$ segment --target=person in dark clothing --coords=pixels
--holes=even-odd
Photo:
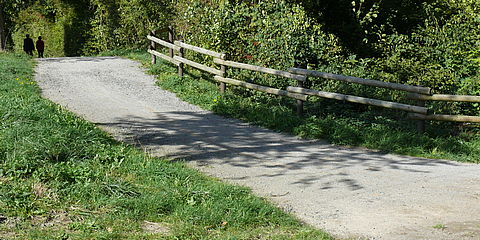
[[[36,47],[38,54],[38,58],[43,58],[44,56],[43,57],[44,51],[44,41],[43,41],[41,36],[39,36],[37,41],[36,42]]]
[[[33,40],[31,39],[29,34],[26,34],[26,38],[24,39],[24,43],[23,48],[26,53],[32,56],[33,56],[33,52],[35,49]]]

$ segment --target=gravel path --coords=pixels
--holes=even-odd
[[[287,211],[291,212],[307,223],[327,231],[340,238],[365,239],[480,239],[480,165],[464,164],[448,161],[406,157],[363,150],[338,147],[317,141],[307,141],[243,123],[237,120],[224,118],[181,101],[173,94],[156,87],[154,78],[143,73],[138,63],[125,59],[113,57],[94,58],[69,58],[41,59],[36,70],[36,78],[46,97],[62,105],[86,119],[95,123],[121,140],[138,144],[157,155],[185,159],[192,165],[204,172],[231,182],[251,187],[257,194],[268,198]]]

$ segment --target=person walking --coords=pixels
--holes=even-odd
[[[33,52],[35,49],[33,40],[31,39],[29,34],[26,34],[26,38],[24,39],[24,43],[23,48],[26,53],[31,56],[33,56]]]
[[[43,58],[44,52],[44,41],[43,41],[41,36],[39,36],[37,41],[36,42],[36,47],[38,54],[38,58]]]

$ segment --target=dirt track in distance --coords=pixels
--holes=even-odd
[[[140,145],[156,155],[184,159],[191,165],[210,175],[238,184],[250,187],[257,194],[268,198],[286,211],[290,212],[307,223],[327,231],[340,238],[364,239],[480,239],[480,165],[458,163],[450,161],[408,157],[365,150],[344,148],[317,141],[304,140],[250,125],[237,120],[224,118],[179,100],[175,95],[156,86],[154,77],[145,74],[138,63],[117,57],[100,57],[96,58],[63,58],[41,59],[36,70],[36,77],[44,96],[58,103],[114,135],[117,139]]]

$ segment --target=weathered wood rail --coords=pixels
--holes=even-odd
[[[431,89],[427,87],[385,82],[381,81],[321,72],[299,68],[291,68],[286,71],[231,61],[227,60],[227,55],[178,41],[173,41],[173,33],[169,31],[169,41],[165,41],[150,35],[146,37],[153,43],[148,51],[152,56],[152,63],[156,63],[156,57],[159,57],[178,66],[178,75],[183,76],[184,72],[184,64],[214,75],[214,80],[220,83],[220,92],[224,92],[227,84],[238,86],[280,96],[290,97],[297,100],[297,110],[298,114],[303,114],[303,106],[304,102],[308,101],[308,97],[312,96],[369,105],[408,112],[408,117],[417,121],[418,130],[423,132],[425,127],[426,120],[480,123],[480,117],[476,116],[445,115],[437,114],[429,114],[428,108],[424,106],[426,101],[439,101],[480,102],[480,96],[449,95],[433,94]],[[310,77],[314,77],[388,89],[407,92],[407,100],[416,101],[418,105],[411,105],[407,104],[363,97],[356,96],[304,88],[304,83]],[[227,67],[253,71],[296,80],[298,86],[290,86],[285,89],[279,89],[267,86],[264,86],[227,77]],[[209,56],[213,58],[213,63],[219,65],[220,69],[208,66],[185,58],[184,53],[185,49]],[[169,55],[162,54],[156,50],[156,44],[169,49]]]
[[[407,98],[413,100],[418,100],[421,105],[425,105],[425,101],[438,101],[457,102],[461,102],[480,103],[480,96],[460,95],[454,95],[434,94],[429,96],[425,95],[417,94],[411,94],[413,93],[407,95]],[[423,114],[409,114],[410,119],[425,120],[445,121],[456,122],[461,122],[480,123],[480,117],[478,116],[449,115],[439,114],[433,114],[429,115]]]
[[[434,101],[446,101],[465,102],[469,102],[476,103],[480,102],[480,96],[460,95],[452,95],[434,94],[430,96],[417,94],[411,94],[407,95],[408,98],[413,100]]]
[[[227,66],[241,69],[248,70],[265,73],[269,74],[293,79],[299,81],[306,81],[307,77],[301,75],[293,74],[289,72],[263,67],[248,64],[235,62],[231,61],[227,61],[215,58],[214,63]]]
[[[264,86],[256,84],[246,82],[229,78],[219,77],[221,76],[216,76],[213,78],[217,81],[226,83],[251,89],[256,90],[263,92],[277,95],[282,96],[287,96],[299,100],[303,101],[307,101],[308,97],[307,95],[297,93],[293,93],[288,91]]]
[[[297,68],[290,68],[289,71],[296,74],[300,74],[305,76],[318,77],[326,79],[342,81],[351,83],[355,83],[365,85],[377,87],[403,91],[422,94],[431,95],[431,89],[426,87],[422,87],[395,83],[386,82],[375,80],[366,79],[355,77],[327,73],[310,70]]]
[[[291,92],[300,93],[308,95],[337,100],[369,105],[374,106],[404,111],[417,113],[422,114],[427,114],[428,110],[427,108],[405,104],[387,101],[355,96],[336,93],[327,92],[309,89],[298,87],[288,87],[287,90]]]

